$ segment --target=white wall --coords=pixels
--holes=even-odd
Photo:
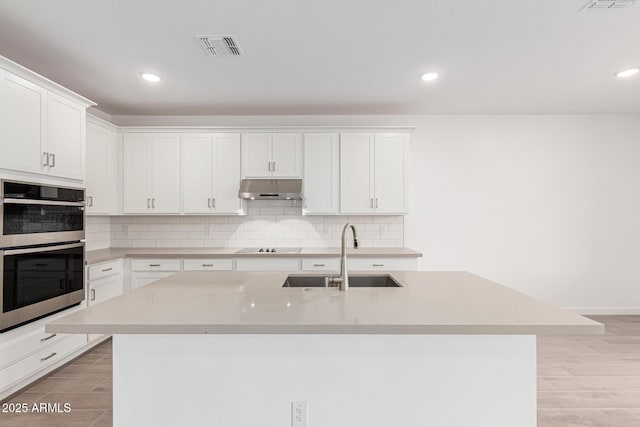
[[[411,149],[410,213],[405,219],[405,245],[425,253],[419,268],[429,270],[467,270],[543,299],[567,307],[579,308],[586,312],[640,312],[640,273],[636,266],[640,261],[640,116],[559,116],[318,116],[112,117],[115,123],[123,125],[309,125],[416,126]]]

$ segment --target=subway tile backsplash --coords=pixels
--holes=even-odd
[[[303,216],[298,201],[248,201],[247,216],[139,216],[87,217],[87,250],[109,247],[221,247],[275,246],[334,247],[340,246],[341,229],[348,220],[356,226],[361,247],[404,247],[404,216]]]

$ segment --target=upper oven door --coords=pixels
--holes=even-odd
[[[31,184],[24,184],[4,181],[2,186],[4,195],[0,199],[0,247],[10,247],[80,240],[85,238],[83,190],[42,186]]]

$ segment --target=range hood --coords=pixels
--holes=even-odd
[[[243,179],[240,183],[239,198],[250,200],[302,200],[302,179]]]

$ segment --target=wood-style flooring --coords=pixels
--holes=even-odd
[[[607,333],[603,336],[577,337],[546,337],[538,339],[538,427],[640,427],[640,316],[589,316],[605,324]],[[7,402],[23,403],[44,402],[71,403],[72,412],[59,414],[12,414],[0,413],[0,427],[20,426],[37,427],[103,427],[112,425],[112,346],[109,340],[11,397]]]

